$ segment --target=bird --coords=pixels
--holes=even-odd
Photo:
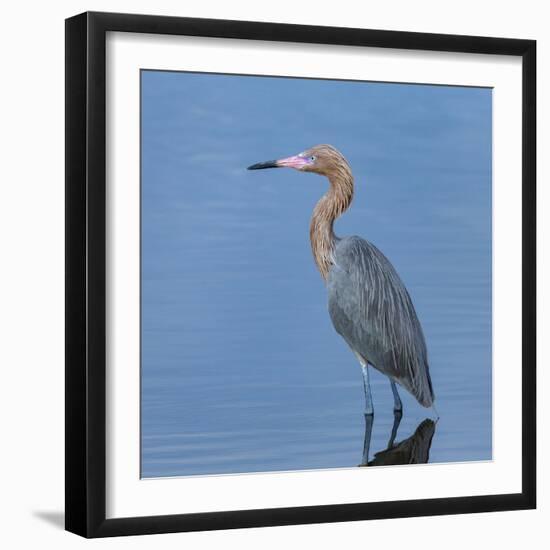
[[[328,291],[328,310],[334,328],[352,350],[361,366],[365,399],[365,415],[374,415],[374,409],[369,374],[370,366],[388,377],[393,395],[395,414],[402,414],[403,407],[397,385],[405,389],[424,407],[432,407],[435,399],[430,375],[425,337],[409,293],[394,267],[386,257],[374,244],[358,236],[339,237],[334,234],[334,222],[350,207],[354,194],[354,179],[350,165],[341,152],[331,145],[321,143],[294,156],[252,164],[248,169],[289,168],[326,177],[329,183],[328,190],[317,203],[312,214],[309,233],[313,258]]]

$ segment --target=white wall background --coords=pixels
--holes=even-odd
[[[334,2],[281,0],[265,3],[242,0],[133,1],[63,0],[54,3],[22,1],[6,3],[2,8],[0,103],[0,386],[0,543],[6,548],[52,547],[59,549],[99,545],[106,548],[261,548],[269,549],[309,547],[324,548],[360,546],[417,549],[490,547],[504,549],[548,544],[550,482],[544,465],[550,458],[549,438],[550,406],[542,398],[550,378],[544,368],[550,352],[544,328],[550,309],[548,292],[542,285],[550,267],[550,252],[543,247],[550,229],[550,217],[543,216],[550,203],[549,191],[541,183],[548,180],[550,163],[544,153],[550,148],[550,113],[547,100],[550,94],[550,37],[545,2],[526,0],[522,2],[467,0],[452,3],[431,0],[372,2],[341,0]],[[538,39],[539,205],[539,510],[533,511],[317,525],[86,541],[63,531],[64,311],[64,18],[86,10],[111,11],[328,25]]]

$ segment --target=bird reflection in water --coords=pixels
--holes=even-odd
[[[386,449],[375,453],[373,459],[369,461],[369,452],[373,423],[373,415],[365,415],[365,435],[362,462],[359,466],[380,466],[414,464],[423,464],[429,462],[429,453],[437,422],[429,418],[422,421],[417,427],[414,433],[408,438],[396,443],[395,440],[402,415],[400,414],[395,414],[391,435]]]

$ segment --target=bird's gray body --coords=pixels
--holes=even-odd
[[[424,407],[433,405],[434,397],[429,371],[426,346],[422,329],[410,297],[403,283],[391,263],[373,244],[357,236],[337,239],[333,254],[333,264],[327,278],[329,311],[334,327],[364,364],[369,364],[409,391]]]

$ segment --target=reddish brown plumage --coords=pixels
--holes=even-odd
[[[330,268],[333,263],[333,252],[336,238],[333,229],[334,221],[351,205],[354,190],[353,179],[350,167],[343,155],[333,147],[329,145],[318,145],[304,152],[303,156],[316,156],[315,166],[305,168],[304,171],[311,171],[327,177],[330,185],[329,189],[316,205],[311,219],[310,230],[310,240],[314,259],[323,279],[327,279]]]

